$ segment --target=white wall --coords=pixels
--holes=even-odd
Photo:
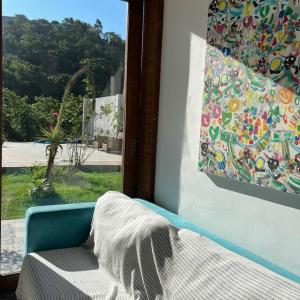
[[[157,203],[166,208],[179,214],[193,222],[295,273],[300,275],[300,196],[283,193],[204,174],[198,171],[197,165],[199,151],[201,104],[204,76],[207,18],[209,0],[165,0],[165,12],[162,63],[161,88],[160,102],[155,195]]]
[[[111,104],[113,108],[114,112],[119,112],[120,116],[119,123],[119,127],[121,123],[122,125],[123,120],[123,116],[122,112],[123,110],[124,98],[123,94],[115,94],[117,95],[103,97],[95,99],[95,109],[94,130],[94,134],[96,135],[101,133],[101,129],[105,134],[108,130],[112,136],[117,136],[119,129],[118,124],[115,129],[111,128],[113,127],[112,125],[116,123],[114,119],[113,118],[113,114],[111,115],[109,121],[105,116],[101,116],[101,106],[104,105]]]

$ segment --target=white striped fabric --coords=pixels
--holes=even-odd
[[[106,299],[170,300],[231,299],[268,300],[272,299],[285,300],[300,300],[300,286],[216,244],[208,239],[188,230],[174,228],[166,219],[158,215],[147,208],[120,193],[110,192],[99,198],[95,210],[90,238],[82,247],[33,253],[26,256],[23,264],[16,296],[21,300],[76,299]]]
[[[57,300],[64,299],[68,300],[87,299],[101,299],[109,300],[116,299],[121,300],[126,299],[130,299],[123,288],[113,276],[98,264],[96,257],[93,254],[82,247],[74,248],[46,251],[36,253],[32,253],[26,256],[23,263],[17,290],[16,292],[18,299],[35,300],[46,300],[50,299]]]

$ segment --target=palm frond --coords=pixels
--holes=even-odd
[[[65,134],[64,131],[57,127],[55,127],[49,130],[47,129],[42,129],[42,137],[39,137],[38,140],[41,141],[47,142],[50,144],[59,144],[63,142],[65,138]]]

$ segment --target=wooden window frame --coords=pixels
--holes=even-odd
[[[126,56],[125,87],[125,127],[123,154],[123,192],[130,197],[142,198],[154,202],[155,173],[159,99],[160,83],[161,52],[162,48],[163,20],[164,0],[127,0],[128,4],[128,14]],[[18,274],[13,275],[0,276],[0,291],[15,289],[18,281]],[[0,121],[0,129],[2,133],[2,22],[0,35],[1,41],[1,62]],[[0,152],[0,165],[1,169],[0,188],[0,193],[2,186],[2,146]],[[2,1],[1,0],[0,11],[2,17]]]
[[[160,86],[161,56],[162,46],[163,24],[164,0],[128,0],[128,27],[127,50],[127,68],[125,86],[125,101],[126,105],[125,110],[125,136],[123,158],[123,189],[124,193],[131,197],[142,198],[154,202],[155,171],[156,163],[156,155]]]

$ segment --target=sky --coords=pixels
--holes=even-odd
[[[21,14],[25,15],[30,19],[35,19],[42,18],[50,21],[54,20],[61,21],[66,17],[72,17],[75,19],[79,19],[93,25],[97,18],[102,22],[104,32],[112,31],[121,35],[124,40],[126,37],[126,27],[127,3],[120,0],[2,0],[3,10],[3,16],[13,16],[16,14]]]

